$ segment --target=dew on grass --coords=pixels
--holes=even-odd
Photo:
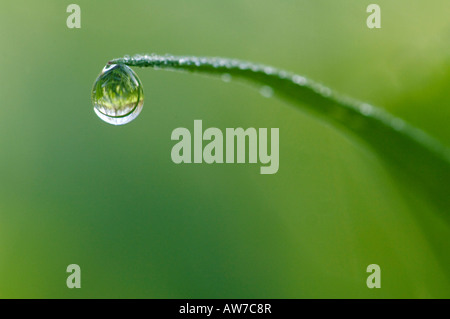
[[[123,64],[112,64],[105,67],[95,81],[92,90],[92,99],[95,113],[104,121],[113,125],[121,125],[129,123],[137,117],[142,110],[144,99],[143,88],[141,83],[135,72],[130,68]]]
[[[269,86],[262,86],[259,91],[262,96],[267,98],[271,98],[272,97],[274,93],[273,89]]]
[[[232,76],[228,73],[225,73],[221,75],[221,77],[222,81],[226,82],[230,82],[232,80]]]

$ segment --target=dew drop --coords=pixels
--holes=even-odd
[[[391,122],[391,124],[395,130],[399,131],[403,129],[405,127],[405,123],[402,119],[398,118],[394,118]]]
[[[280,78],[284,79],[288,78],[288,73],[285,71],[280,71],[278,75]]]
[[[104,121],[110,124],[117,125],[127,124],[136,118],[142,110],[144,99],[142,84],[134,71],[124,64],[112,64],[105,67],[95,81],[92,90],[92,99],[95,113]]]
[[[255,64],[252,64],[251,66],[251,70],[254,72],[256,72],[260,71],[260,66]]]
[[[369,104],[365,103],[361,105],[360,108],[361,113],[365,116],[370,116],[373,111],[373,107]]]
[[[301,85],[305,85],[307,82],[306,78],[302,76],[298,75],[294,75],[293,78],[293,80],[296,84]]]
[[[272,97],[274,92],[272,88],[269,86],[262,86],[260,90],[260,94],[264,97],[268,98]]]
[[[250,69],[248,68],[250,67],[248,63],[240,63],[239,65],[239,69],[244,70]]]
[[[269,75],[275,73],[275,69],[272,67],[264,67],[264,72]]]
[[[225,73],[221,75],[221,77],[222,81],[226,82],[230,82],[232,80],[232,76],[228,73]]]

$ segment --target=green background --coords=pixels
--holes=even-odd
[[[233,57],[268,64],[302,74],[356,98],[378,105],[427,131],[448,146],[450,142],[450,29],[448,0],[416,1],[376,1],[381,7],[382,29],[370,30],[366,25],[368,1],[262,1],[258,0],[208,1],[75,1],[81,8],[81,29],[66,28],[68,1],[2,1],[0,13],[0,103],[0,298],[407,298],[450,297],[449,251],[444,244],[450,239],[450,229],[432,203],[400,184],[377,155],[358,140],[275,98],[264,98],[254,88],[200,76],[147,69],[135,69],[144,85],[145,101],[141,115],[130,124],[116,128],[103,122],[93,112],[90,97],[93,82],[107,61],[126,54],[147,53]],[[259,175],[259,164],[174,164],[170,158],[172,130],[178,127],[193,129],[193,119],[203,119],[203,127],[280,127],[280,169],[276,175]],[[81,289],[66,288],[66,266],[73,263],[81,265]],[[381,266],[381,289],[366,288],[366,267],[373,262]]]

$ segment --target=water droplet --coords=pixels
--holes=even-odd
[[[398,118],[394,118],[393,120],[392,118],[391,125],[392,125],[394,129],[399,131],[403,129],[405,127],[405,123],[402,119]]]
[[[230,82],[232,80],[232,76],[228,73],[223,73],[221,77],[222,81],[226,82]]]
[[[294,75],[293,78],[293,80],[296,84],[301,85],[305,85],[307,82],[306,78],[302,76],[298,75]]]
[[[252,64],[251,66],[251,70],[254,72],[256,72],[260,71],[260,66],[255,64]]]
[[[268,67],[264,67],[264,72],[269,75],[275,73],[275,69],[272,67],[266,66]]]
[[[280,71],[278,75],[280,78],[284,79],[288,78],[288,73],[285,71]]]
[[[239,65],[239,69],[244,70],[249,69],[250,65],[249,64],[244,62],[245,63],[240,63]]]
[[[361,113],[366,116],[370,115],[373,111],[373,107],[369,104],[365,103],[361,105],[360,108]]]
[[[269,86],[262,86],[260,90],[260,94],[264,97],[268,98],[272,97],[274,92],[273,93],[273,89]]]
[[[331,96],[332,92],[331,89],[317,82],[315,90],[319,93],[327,97]]]
[[[95,81],[92,90],[92,99],[95,113],[104,121],[110,124],[117,125],[127,124],[136,118],[142,110],[144,100],[143,89],[141,82],[133,70],[124,64],[112,64],[105,67]]]

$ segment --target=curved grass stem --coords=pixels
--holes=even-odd
[[[343,95],[319,83],[299,75],[269,66],[235,59],[220,58],[159,55],[150,55],[118,58],[111,60],[108,64],[125,64],[132,67],[152,67],[158,69],[163,69],[201,73],[220,76],[227,74],[234,78],[244,79],[271,88],[275,95],[292,101],[297,108],[313,113],[334,126],[351,132],[360,139],[364,141],[378,153],[382,159],[388,162],[398,176],[407,182],[412,181],[420,188],[425,190],[439,207],[446,210],[450,210],[450,198],[447,194],[446,188],[450,182],[450,150],[421,130],[379,108]]]

